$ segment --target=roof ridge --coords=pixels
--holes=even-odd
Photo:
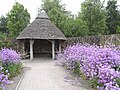
[[[45,11],[43,11],[45,12],[41,11],[37,14],[39,15],[34,19],[50,19]]]

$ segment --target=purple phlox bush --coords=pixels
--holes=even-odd
[[[118,88],[120,89],[119,87],[117,87],[116,83],[115,78],[119,77],[119,75],[116,70],[115,68],[119,67],[120,65],[120,56],[117,50],[113,49],[114,48],[104,47],[100,47],[96,49],[96,48],[95,46],[92,50],[91,55],[88,56],[87,54],[87,58],[85,62],[82,67],[81,67],[83,71],[87,78],[91,79],[96,78],[98,78],[98,83],[102,84],[104,87],[105,88],[102,90],[106,90],[108,89],[104,89],[106,88],[110,88],[108,90],[114,90],[118,90]],[[114,84],[111,85],[110,83],[111,87],[108,87],[109,83],[109,82]],[[116,87],[117,89],[112,89],[114,86],[114,88]],[[101,70],[105,71],[104,72],[103,74]],[[109,75],[109,78],[108,76],[104,77],[106,76],[104,75]],[[109,67],[111,68],[108,68]]]
[[[6,48],[3,48],[1,51],[1,58],[3,63],[19,63],[21,58],[19,53],[18,53],[14,50]]]
[[[97,78],[99,84],[103,86],[98,86],[99,88],[97,89],[102,90],[120,90],[119,86],[117,85],[116,78],[118,78],[120,77],[120,73],[119,73],[118,69],[120,66],[120,50],[116,47],[114,45],[110,46],[101,46],[85,44],[86,45],[76,44],[77,45],[69,46],[64,50],[64,52],[59,54],[57,59],[60,59],[61,62],[63,60],[66,65],[72,70],[74,67],[74,62],[80,62],[80,69],[88,79],[92,79]]]
[[[94,77],[98,75],[98,69],[105,65],[113,67],[119,67],[120,63],[120,57],[119,53],[118,55],[116,51],[111,49],[112,48],[101,48],[97,49],[92,49],[91,55],[88,56],[87,54],[87,60],[86,58],[84,65],[83,63],[83,68],[82,66],[84,73],[85,71],[86,76],[90,77]]]
[[[103,66],[99,69],[98,77],[99,79],[98,79],[98,83],[100,83],[104,85],[103,87],[107,88],[105,90],[120,90],[120,88],[119,88],[118,84],[116,83],[116,79],[120,77],[120,72],[117,71],[115,71],[115,69],[111,68],[110,66]],[[116,89],[113,89],[113,88],[116,88]],[[103,90],[104,90],[104,89]]]
[[[0,67],[0,87],[4,90],[8,89],[6,87],[6,85],[13,83],[9,81],[8,77],[9,73],[6,71],[7,74],[4,74],[3,69],[3,67]]]
[[[80,61],[81,59],[81,55],[83,54],[82,51],[83,51],[82,46],[81,48],[79,44],[75,44],[77,45],[69,46],[64,50],[63,54],[62,58],[63,57],[65,62],[69,69],[73,69],[74,68],[74,64],[76,61]]]

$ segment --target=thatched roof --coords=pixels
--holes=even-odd
[[[41,12],[38,14],[38,18],[37,16],[34,21],[28,26],[18,35],[17,39],[56,39],[65,40],[66,39],[63,33],[51,22],[49,18],[45,12]]]

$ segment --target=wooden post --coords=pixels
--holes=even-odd
[[[52,59],[55,60],[55,41],[53,39],[52,44]]]
[[[32,62],[33,58],[33,48],[34,40],[30,40],[30,59]]]
[[[22,46],[22,53],[25,54],[25,41],[23,41],[22,44],[23,48]]]
[[[59,51],[61,54],[61,41],[59,41]]]

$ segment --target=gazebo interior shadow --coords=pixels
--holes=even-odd
[[[33,55],[34,59],[51,59],[52,57],[52,47],[51,49],[52,45],[51,42],[50,42],[47,40],[38,40],[40,39],[34,41],[33,50]],[[27,55],[29,56],[24,59],[30,59],[29,54],[30,56],[30,47],[29,40],[25,40],[24,43],[25,48],[24,46],[24,51],[26,54]],[[55,40],[55,57],[56,55],[59,51],[59,40]]]

